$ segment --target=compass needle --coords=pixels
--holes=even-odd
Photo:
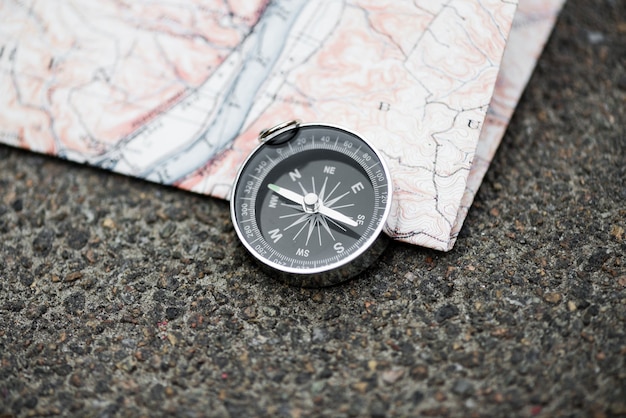
[[[276,185],[274,184],[268,184],[268,188],[283,197],[295,203],[303,204],[304,197],[294,192]]]
[[[319,211],[322,214],[336,221],[344,223],[350,226],[354,227],[358,226],[358,223],[352,219],[333,209],[324,206],[320,206]]]

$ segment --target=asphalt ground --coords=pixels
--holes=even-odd
[[[299,289],[280,284],[260,271],[238,243],[225,202],[6,147],[0,147],[0,417],[56,415],[75,416],[364,416],[607,417],[626,416],[626,105],[626,3],[620,0],[568,1],[466,221],[455,248],[447,254],[393,242],[374,266],[349,283],[326,289]]]

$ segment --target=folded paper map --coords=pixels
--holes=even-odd
[[[265,0],[97,1],[0,0],[0,142],[220,198],[228,198],[233,180],[242,161],[257,144],[257,134],[262,130],[290,119],[339,125],[366,136],[387,158],[394,182],[393,208],[385,230],[392,238],[445,251],[452,248],[468,209],[564,0],[459,0]]]

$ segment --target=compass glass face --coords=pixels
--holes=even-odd
[[[339,128],[322,125],[303,125],[286,136],[290,139],[265,144],[256,149],[244,164],[236,182],[231,207],[237,232],[249,251],[262,262],[280,270],[293,273],[309,274],[327,271],[342,266],[357,257],[370,246],[380,233],[389,210],[389,176],[385,165],[371,146],[359,136]]]

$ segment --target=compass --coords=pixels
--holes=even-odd
[[[259,139],[261,143],[244,162],[236,178],[231,199],[231,215],[237,234],[245,247],[272,275],[290,284],[307,287],[326,286],[341,282],[361,272],[384,250],[387,240],[381,232],[390,210],[391,200],[391,183],[388,168],[380,155],[370,143],[361,136],[340,127],[323,124],[302,124],[298,121],[290,121],[261,132]]]

